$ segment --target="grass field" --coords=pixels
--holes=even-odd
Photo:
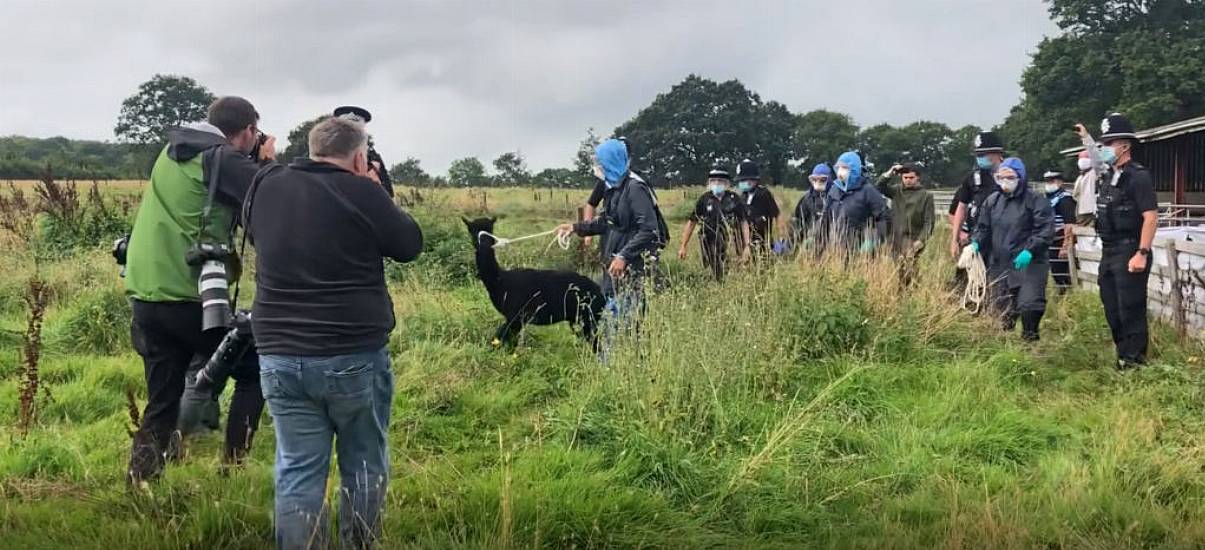
[[[1083,292],[1052,300],[1040,344],[1027,345],[960,311],[943,287],[953,266],[936,245],[926,252],[920,284],[902,293],[888,261],[788,261],[756,273],[742,269],[721,287],[707,280],[694,249],[686,262],[667,261],[672,289],[652,298],[642,339],[620,342],[613,365],[603,368],[563,326],[529,329],[515,353],[493,349],[487,344],[499,319],[472,273],[469,239],[458,218],[482,211],[481,191],[429,191],[412,211],[424,227],[429,249],[416,265],[388,268],[398,325],[390,341],[397,383],[391,429],[392,478],[385,519],[386,548],[422,548],[1197,548],[1205,546],[1205,438],[1199,342],[1180,342],[1167,326],[1155,325],[1151,367],[1122,375],[1111,369],[1112,347],[1097,297]],[[126,390],[145,403],[140,360],[128,348],[128,309],[111,259],[100,248],[42,259],[37,268],[50,289],[40,373],[39,416],[27,436],[16,431],[26,282],[35,271],[31,245],[7,238],[0,291],[0,548],[265,548],[271,543],[273,429],[266,414],[248,465],[225,476],[219,472],[220,437],[216,434],[192,441],[189,455],[147,491],[128,490],[122,478],[129,444]],[[585,192],[488,190],[483,201],[506,237],[541,231],[572,217]],[[499,252],[504,266],[574,266],[575,254],[541,242],[526,242]],[[677,248],[682,221],[698,190],[661,192]]]

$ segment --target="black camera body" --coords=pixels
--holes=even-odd
[[[215,351],[197,373],[195,385],[195,390],[200,393],[212,394],[217,388],[221,388],[245,354],[254,348],[255,342],[251,322],[251,313],[247,310],[239,310],[233,315],[232,327],[224,336]]]
[[[131,235],[127,234],[113,241],[110,252],[117,265],[121,267],[120,276],[125,277],[126,271],[126,267],[128,256],[128,249]]]
[[[256,139],[256,143],[248,154],[249,158],[254,161],[259,161],[261,149],[266,142],[268,136],[261,131],[258,131]]]

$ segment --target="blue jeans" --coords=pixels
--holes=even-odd
[[[372,545],[380,534],[380,515],[388,482],[388,458],[387,433],[393,390],[393,378],[390,358],[385,348],[372,352],[335,356],[299,356],[265,355],[260,356],[262,390],[275,425],[276,436],[275,487],[275,531],[277,547],[282,549],[323,548],[328,546],[328,508],[325,504],[326,487],[334,438],[341,483],[338,515],[339,547],[363,549]]]

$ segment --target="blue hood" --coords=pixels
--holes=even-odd
[[[1027,173],[1024,165],[1020,158],[1013,157],[1009,157],[1002,162],[1000,166],[1009,168],[1016,172],[1019,178],[1018,185],[1012,196],[1018,196],[1024,194],[1028,187]]]
[[[851,151],[842,154],[838,159],[837,165],[846,164],[850,169],[849,183],[843,184],[835,179],[834,180],[836,187],[846,192],[853,191],[862,185],[862,164],[861,159],[857,153]]]
[[[626,146],[619,139],[610,139],[600,144],[596,149],[595,156],[603,170],[605,180],[608,187],[614,187],[623,181],[628,172],[629,160]]]

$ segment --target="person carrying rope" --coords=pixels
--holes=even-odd
[[[1025,167],[1019,158],[1007,158],[994,173],[995,183],[1001,188],[985,200],[980,211],[970,247],[976,252],[984,251],[991,296],[995,310],[999,315],[1005,332],[1013,330],[1019,317],[1022,324],[1022,339],[1033,342],[1039,340],[1039,325],[1045,310],[1045,291],[1049,268],[1048,250],[1053,239],[1054,223],[1050,203],[1043,195],[1028,188]]]

